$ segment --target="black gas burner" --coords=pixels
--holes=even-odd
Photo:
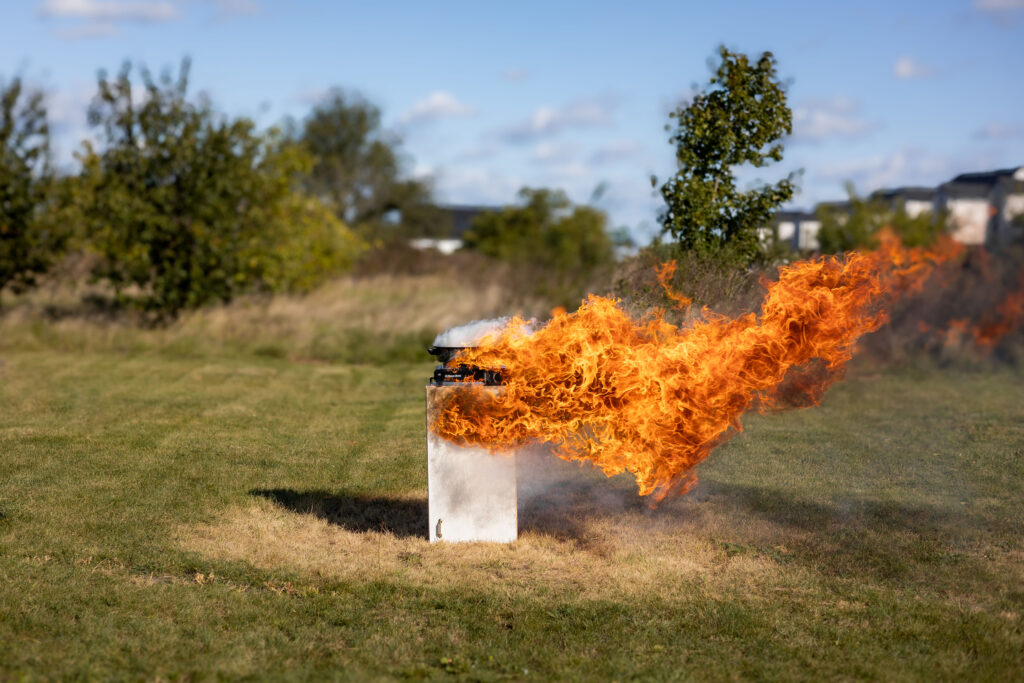
[[[483,384],[489,386],[497,386],[503,384],[500,372],[481,368],[465,364],[449,365],[456,355],[467,347],[436,347],[432,346],[427,349],[430,354],[438,358],[442,364],[437,366],[429,383],[435,386],[440,386],[465,383]]]

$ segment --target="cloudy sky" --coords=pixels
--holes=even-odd
[[[958,173],[1024,165],[1024,0],[951,0],[864,2],[598,2],[393,2],[244,0],[5,0],[0,7],[0,80],[18,75],[47,89],[59,133],[58,150],[65,161],[88,130],[84,116],[100,68],[115,71],[126,58],[157,70],[191,56],[193,87],[209,94],[220,109],[270,126],[286,116],[300,116],[332,85],[357,90],[381,107],[386,126],[401,135],[410,173],[433,176],[442,202],[497,204],[510,202],[523,185],[564,188],[577,201],[596,199],[618,225],[626,225],[642,238],[654,234],[659,201],[651,191],[650,176],[666,177],[673,169],[673,152],[664,129],[669,111],[708,77],[708,61],[719,43],[747,53],[774,52],[788,87],[795,127],[782,164],[762,177],[804,169],[794,208],[843,197],[846,180],[865,192],[885,186],[937,184]]]

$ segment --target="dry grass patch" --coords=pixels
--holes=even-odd
[[[589,600],[618,600],[673,596],[675,582],[707,584],[714,595],[767,583],[783,583],[779,566],[764,556],[732,556],[702,538],[690,536],[685,530],[656,529],[639,535],[633,520],[595,522],[588,534],[605,537],[596,553],[585,541],[560,540],[544,532],[526,531],[513,544],[462,543],[456,544],[431,544],[426,540],[385,532],[349,530],[312,514],[289,512],[268,501],[255,501],[247,507],[230,510],[214,523],[180,528],[175,537],[180,548],[214,560],[243,561],[261,569],[297,572],[312,581],[324,578],[354,582],[393,581],[444,591],[476,590],[538,593],[543,592]]]
[[[552,459],[533,456],[521,463],[520,488],[520,537],[512,544],[468,543],[430,543],[426,540],[427,508],[423,498],[363,499],[322,492],[256,491],[247,506],[230,508],[215,522],[178,528],[175,538],[179,548],[213,560],[241,561],[265,570],[297,572],[308,580],[331,579],[355,582],[392,581],[444,591],[476,590],[549,595],[589,600],[683,599],[684,586],[703,585],[711,595],[762,593],[765,586],[794,588],[810,578],[803,568],[779,562],[780,555],[734,551],[715,536],[734,532],[735,517],[702,514],[699,501],[681,499],[654,511],[623,482]],[[765,521],[748,523],[747,535],[762,535],[784,554],[780,539],[787,537]]]

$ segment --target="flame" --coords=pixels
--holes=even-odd
[[[502,371],[506,389],[497,396],[469,386],[448,396],[430,428],[455,443],[478,445],[497,451],[539,441],[552,445],[557,456],[573,461],[589,461],[609,476],[628,471],[635,476],[640,494],[660,500],[671,493],[688,491],[696,482],[694,467],[741,426],[741,414],[755,406],[763,410],[788,404],[815,404],[853,356],[858,338],[882,325],[897,294],[921,288],[937,264],[958,254],[960,247],[950,240],[931,250],[905,248],[887,234],[878,250],[802,261],[780,268],[778,281],[770,282],[760,311],[730,318],[704,310],[699,318],[680,329],[657,315],[636,321],[623,311],[617,300],[591,295],[576,312],[556,317],[543,328],[526,335],[518,318],[500,334],[463,353],[454,361]],[[674,264],[658,269],[659,279],[667,291]],[[690,301],[673,297],[681,305]]]
[[[966,318],[950,321],[950,330],[965,336],[969,335],[980,349],[990,353],[1003,338],[1024,326],[1024,269],[1018,275],[1018,282],[1015,289],[1011,291],[999,302],[991,313],[983,318],[979,324],[972,325]]]
[[[990,353],[1006,337],[1020,329],[1024,329],[1024,268],[1018,272],[1016,284],[994,306],[975,317],[959,317],[950,319],[944,326],[933,326],[922,321],[918,322],[919,334],[935,336],[945,349],[959,349],[967,342],[971,342],[983,352]],[[1002,287],[1001,280],[993,269],[991,253],[982,248],[973,252],[972,256],[983,281],[988,288],[998,289]]]
[[[688,308],[692,303],[691,299],[673,290],[670,284],[677,270],[677,262],[673,261],[669,261],[661,264],[660,266],[655,268],[657,279],[667,297],[674,302],[679,309],[684,310]]]

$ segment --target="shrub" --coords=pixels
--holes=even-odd
[[[886,200],[876,197],[863,198],[857,195],[852,184],[848,183],[846,188],[849,198],[846,204],[824,204],[818,207],[817,214],[822,226],[817,234],[822,252],[835,253],[861,248],[874,248],[878,246],[878,238],[883,228],[891,229],[907,246],[925,246],[931,244],[947,230],[948,214],[944,211],[926,211],[914,216],[909,215],[902,204],[894,206]]]
[[[524,188],[520,191],[521,205],[479,215],[474,219],[470,230],[463,236],[467,247],[496,259],[529,270],[532,292],[561,305],[578,303],[578,299],[599,271],[610,266],[614,261],[613,243],[606,229],[607,219],[603,212],[588,206],[573,206],[562,191]]]
[[[97,151],[87,143],[81,157],[84,166],[75,188],[75,204],[79,207],[90,245],[102,258],[93,275],[111,282],[120,297],[164,318],[213,301],[227,301],[240,292],[250,290],[285,291],[310,288],[326,276],[350,265],[361,245],[336,217],[297,189],[299,180],[312,166],[312,158],[298,146],[272,133],[258,134],[252,121],[216,115],[207,99],[187,100],[188,62],[184,62],[176,80],[166,70],[158,80],[141,68],[145,95],[134,97],[130,63],[126,63],[115,80],[100,74],[99,92],[89,112],[91,124],[101,127],[101,147]]]
[[[0,290],[7,286],[18,291],[33,285],[37,276],[48,269],[64,243],[65,234],[60,230],[50,198],[53,185],[53,176],[49,162],[49,131],[42,93],[27,91],[19,79],[14,79],[9,85],[0,85]]]

